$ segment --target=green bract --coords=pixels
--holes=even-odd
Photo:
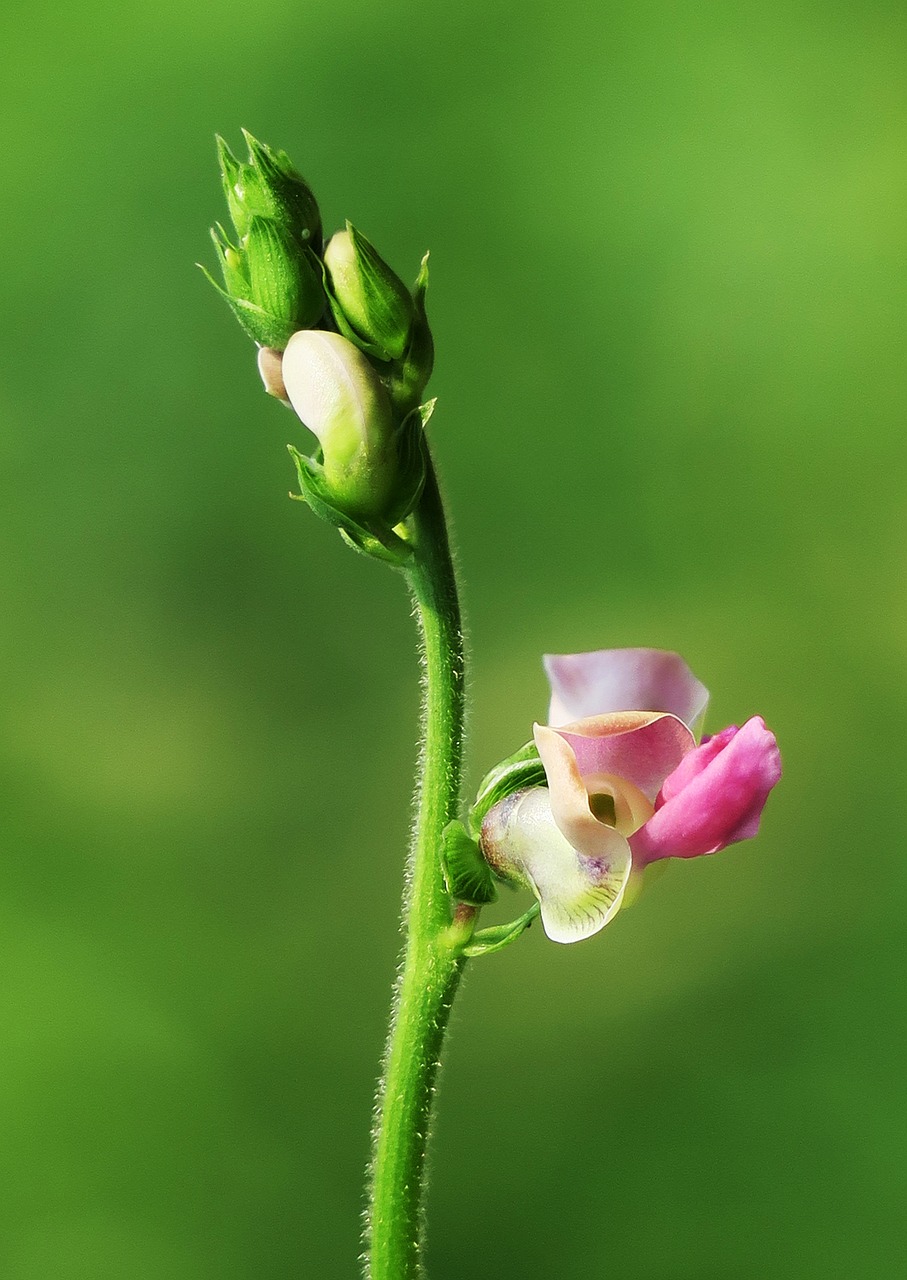
[[[211,230],[223,274],[223,288],[204,272],[232,308],[241,325],[257,343],[282,351],[294,331],[315,325],[326,307],[320,265],[314,251],[320,244],[320,217],[314,195],[283,153],[275,153],[246,133],[250,161],[241,164],[222,139],[217,139],[224,190],[238,240],[234,245],[220,224]]]
[[[370,241],[347,221],[345,231],[337,232],[327,244],[324,253],[329,302],[338,329],[374,358],[385,361],[400,358],[407,347],[414,310],[413,300],[405,285],[381,257]]]

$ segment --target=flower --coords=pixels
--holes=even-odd
[[[629,649],[545,658],[552,689],[551,726],[535,725],[535,740],[548,785],[519,790],[499,801],[485,816],[481,832],[481,849],[498,876],[531,889],[539,900],[544,931],[555,941],[572,942],[596,933],[612,919],[624,901],[628,887],[648,864],[669,857],[692,857],[708,854],[755,835],[766,799],[782,773],[775,737],[758,715],[697,744],[692,727],[703,715],[709,694],[678,655],[657,650]],[[579,716],[564,725],[562,717]]]

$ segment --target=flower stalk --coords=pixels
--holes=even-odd
[[[424,1275],[423,1260],[425,1173],[434,1088],[451,1007],[465,961],[462,948],[471,935],[476,910],[461,904],[453,918],[441,860],[444,828],[457,816],[461,783],[465,698],[465,651],[456,581],[442,503],[430,462],[424,490],[410,521],[414,552],[407,574],[420,629],[423,670],[422,737],[418,776],[416,820],[408,864],[405,909],[405,951],[395,994],[383,1075],[377,1098],[366,1231],[365,1275],[368,1280],[416,1280]]]

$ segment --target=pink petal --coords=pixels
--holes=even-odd
[[[776,740],[760,717],[753,717],[739,730],[731,726],[686,756],[662,787],[653,817],[629,839],[636,867],[664,857],[691,857],[716,852],[732,843],[756,836],[766,798],[781,776],[781,762]]]
[[[561,725],[595,715],[627,710],[668,712],[691,726],[703,715],[708,699],[708,692],[679,655],[673,652],[642,648],[626,648],[567,655],[545,655],[544,663],[552,691],[549,719],[551,725]]]
[[[564,726],[555,731],[572,749],[580,776],[585,779],[598,774],[607,774],[626,779],[654,802],[665,781],[687,754],[693,752],[695,741],[691,732],[681,720],[672,715],[649,712],[632,711],[598,716]]]
[[[718,756],[739,731],[738,726],[731,726],[708,738],[695,750],[689,753],[665,781],[658,801],[659,807],[670,800],[682,790]]]

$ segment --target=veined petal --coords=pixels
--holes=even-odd
[[[634,861],[640,865],[665,857],[692,857],[719,851],[732,843],[756,836],[766,799],[781,776],[781,760],[775,738],[759,716],[751,718],[741,729],[728,728],[689,754],[665,783],[652,818],[631,839]]]
[[[555,729],[535,725],[535,739],[549,778],[549,785],[553,786],[548,768],[548,756],[560,751],[551,735],[566,743],[575,758],[577,770],[584,783],[598,775],[609,775],[624,779],[640,791],[653,804],[666,779],[695,746],[695,740],[689,728],[676,716],[650,711],[632,711],[596,716]]]
[[[544,663],[552,691],[548,722],[555,726],[608,712],[656,710],[672,714],[693,728],[703,717],[709,697],[708,692],[679,655],[673,652],[642,648],[627,648],[566,655],[545,655]]]
[[[594,856],[571,846],[553,816],[548,788],[534,788],[512,794],[489,811],[482,826],[480,846],[488,862],[500,876],[530,888],[540,902],[542,924],[549,939],[567,944],[591,936],[603,928],[620,908],[631,870],[631,857],[628,842],[614,828],[603,825],[589,815],[597,830]]]

